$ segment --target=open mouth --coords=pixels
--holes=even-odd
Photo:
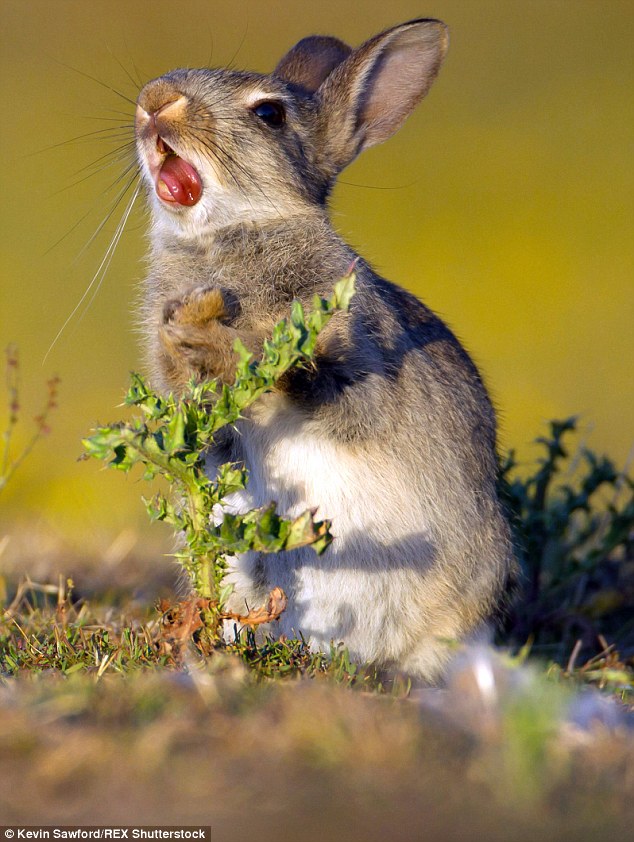
[[[156,142],[156,148],[160,155],[165,156],[158,173],[155,186],[156,192],[160,199],[171,204],[178,204],[184,206],[193,206],[198,202],[202,194],[203,188],[201,178],[194,167],[178,155],[159,135]]]

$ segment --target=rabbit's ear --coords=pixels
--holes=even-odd
[[[317,90],[334,68],[348,57],[352,52],[352,48],[336,38],[324,36],[311,36],[301,40],[282,58],[273,72],[275,76],[300,87],[311,93]]]
[[[385,140],[398,130],[415,107],[428,91],[438,72],[448,46],[448,29],[440,20],[422,19],[409,22],[377,35],[352,52],[350,56],[336,67],[322,84],[316,94],[321,103],[325,147],[323,151],[325,160],[339,170],[349,163],[364,149]]]

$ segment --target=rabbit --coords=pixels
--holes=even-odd
[[[356,260],[356,291],[348,311],[337,313],[318,338],[315,366],[291,371],[216,443],[208,459],[209,476],[226,460],[245,464],[249,474],[248,488],[227,500],[227,510],[239,512],[276,502],[279,513],[292,518],[309,508],[332,521],[333,544],[320,557],[309,547],[277,554],[246,553],[231,560],[225,581],[234,586],[227,607],[234,612],[263,603],[272,587],[281,586],[289,603],[271,634],[294,636],[301,633],[314,648],[328,652],[332,643],[344,642],[352,658],[429,683],[440,681],[455,642],[479,634],[496,608],[514,561],[509,527],[497,493],[496,423],[493,408],[475,365],[448,327],[413,295],[378,275],[331,227],[326,203],[338,173],[366,148],[382,142],[396,132],[426,93],[437,75],[448,46],[447,26],[435,19],[415,19],[384,31],[354,49],[334,37],[308,36],[294,45],[269,75],[225,69],[178,69],[145,84],[138,98],[135,125],[138,156],[151,210],[150,255],[140,319],[153,382],[166,391],[180,392],[192,377],[232,383],[237,359],[233,348],[236,337],[256,355],[276,321],[288,315],[294,298],[309,306],[315,294],[326,298]]]

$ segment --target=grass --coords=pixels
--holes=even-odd
[[[94,607],[88,602],[73,600],[73,582],[60,580],[57,586],[22,580],[10,605],[6,606],[0,629],[0,676],[9,677],[24,672],[40,672],[55,671],[67,676],[82,672],[98,681],[106,672],[124,675],[140,670],[164,669],[183,670],[211,655],[201,632],[203,626],[186,617],[191,601],[171,604],[164,601],[157,607],[135,617],[122,613],[116,618],[104,619],[105,606]],[[253,631],[247,630],[245,634],[236,634],[234,641],[213,650],[211,657],[238,660],[262,680],[277,678],[325,677],[339,684],[362,687],[380,692],[384,690],[376,670],[351,663],[346,648],[333,646],[330,653],[313,652],[304,639],[278,640],[267,638],[258,642]]]
[[[203,507],[246,478],[233,468],[217,487],[209,484],[196,461],[205,425],[219,418],[182,401],[160,402],[137,378],[132,402],[143,411],[144,420],[100,429],[90,441],[92,449],[125,471],[140,462],[150,478],[166,469],[168,479],[181,476],[185,508],[165,497],[150,500],[149,511],[186,532],[188,548],[178,557],[207,590],[180,602],[163,600],[156,606],[113,598],[111,590],[78,595],[72,582],[0,581],[0,813],[7,824],[65,823],[211,824],[214,836],[252,835],[260,839],[510,839],[626,839],[634,822],[634,621],[634,482],[607,459],[572,447],[576,420],[552,421],[536,466],[519,466],[511,453],[501,467],[501,488],[515,526],[520,570],[514,596],[501,618],[497,647],[459,647],[444,689],[415,689],[404,678],[383,675],[371,666],[351,663],[347,651],[335,642],[329,654],[313,652],[304,640],[274,640],[255,635],[253,612],[235,622],[244,631],[227,644],[207,632],[222,615],[222,552],[249,545],[277,551],[298,541],[328,543],[328,525],[304,519],[299,528],[266,509],[212,528]],[[278,351],[290,339],[296,360],[309,360],[316,331],[307,331],[302,312],[274,349],[268,374],[243,356],[242,400],[248,400],[289,362]],[[5,482],[26,457],[8,455],[12,432],[18,422],[17,355],[9,353],[10,414],[3,459]],[[29,447],[45,435],[55,400],[55,381]],[[229,423],[240,408],[225,389],[219,404]],[[204,567],[196,567],[200,549],[208,556]]]
[[[623,720],[606,718],[599,692],[574,693],[569,680],[484,649],[463,653],[443,690],[410,690],[404,682],[388,685],[377,676],[350,663],[344,650],[334,651],[332,659],[311,652],[302,640],[257,643],[252,635],[204,656],[194,634],[187,640],[175,635],[173,609],[113,613],[110,605],[76,600],[66,581],[54,586],[24,582],[5,611],[0,627],[0,810],[7,823],[118,823],[211,825],[214,836],[249,834],[263,840],[359,839],[509,839],[530,839],[543,832],[553,839],[625,838],[634,816],[631,789],[634,766],[634,740]]]

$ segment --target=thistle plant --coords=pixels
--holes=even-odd
[[[311,310],[306,314],[300,302],[293,302],[290,317],[276,324],[271,338],[264,343],[260,358],[255,360],[238,339],[234,347],[239,359],[233,386],[216,382],[192,383],[184,395],[157,395],[138,374],[134,374],[124,403],[139,410],[131,420],[99,427],[84,442],[87,455],[104,461],[108,466],[127,472],[140,464],[146,481],[161,476],[168,482],[168,494],[159,492],[144,501],[151,519],[167,522],[184,537],[183,548],[174,555],[190,577],[197,594],[205,603],[205,623],[212,636],[217,635],[223,607],[231,588],[222,584],[228,557],[251,550],[270,553],[311,545],[317,553],[323,552],[332,540],[328,521],[315,521],[311,510],[292,520],[285,519],[276,512],[275,503],[239,515],[221,511],[226,496],[247,488],[248,474],[244,465],[231,463],[223,464],[215,477],[211,478],[205,473],[205,457],[221,429],[238,421],[245,410],[266,392],[272,390],[279,379],[291,368],[309,364],[314,358],[317,336],[337,311],[347,309],[354,290],[354,275],[352,271],[335,285],[332,295],[328,300],[315,296]]]
[[[577,430],[577,419],[571,418],[560,421],[551,421],[549,434],[536,440],[542,449],[537,468],[527,476],[517,472],[518,465],[512,450],[502,465],[502,490],[516,526],[518,556],[522,567],[521,598],[507,618],[507,639],[521,645],[531,636],[534,652],[544,652],[563,664],[573,662],[569,654],[576,640],[575,653],[583,645],[587,654],[595,654],[597,642],[602,650],[608,646],[606,639],[614,639],[625,656],[630,657],[634,651],[634,624],[631,619],[634,602],[634,480],[625,469],[619,470],[611,460],[584,449],[569,449],[568,439]]]

